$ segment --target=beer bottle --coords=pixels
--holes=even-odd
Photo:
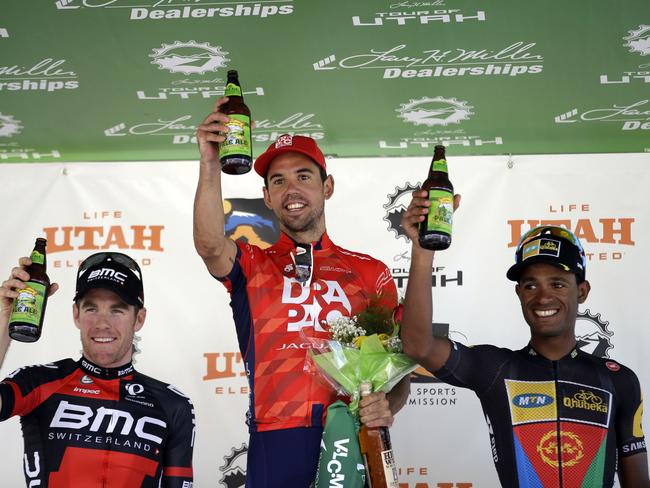
[[[25,342],[33,342],[38,340],[41,334],[50,283],[50,279],[46,273],[46,238],[37,238],[30,257],[32,262],[26,269],[30,277],[24,288],[18,291],[19,296],[14,299],[9,320],[8,332],[10,337],[15,340]]]
[[[421,247],[430,250],[443,250],[449,247],[452,239],[453,193],[453,186],[448,176],[447,163],[445,157],[445,147],[441,145],[435,145],[434,154],[428,176],[422,186],[422,190],[427,190],[431,205],[426,219],[420,223],[418,240]]]
[[[359,440],[360,450],[363,457],[366,470],[366,486],[369,488],[399,488],[396,465],[393,454],[389,431],[387,427],[369,428],[362,423],[359,433]],[[372,387],[371,383],[365,382],[360,384],[360,391],[361,397],[365,397],[371,393]]]
[[[249,172],[252,166],[252,147],[250,121],[250,111],[244,102],[237,70],[229,70],[225,94],[230,100],[221,106],[221,111],[231,119],[226,125],[230,130],[224,134],[226,140],[220,144],[220,161],[223,172],[229,174],[243,174]]]

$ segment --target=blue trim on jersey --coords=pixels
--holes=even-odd
[[[324,404],[313,404],[311,414],[311,427],[323,427],[322,419],[323,419],[324,408]]]
[[[237,245],[237,255],[231,271],[227,277],[231,284],[231,300],[230,304],[233,314],[238,341],[239,348],[246,368],[249,384],[249,408],[246,421],[250,431],[256,431],[255,414],[254,378],[255,362],[255,346],[253,330],[253,322],[251,310],[247,292],[247,279],[240,264],[241,250]]]
[[[545,488],[524,450],[516,434],[513,434],[514,442],[514,447],[518,478],[519,488]]]

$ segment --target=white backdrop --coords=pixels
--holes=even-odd
[[[198,167],[196,162],[159,162],[151,163],[0,164],[0,203],[5,210],[0,221],[0,277],[4,280],[18,257],[30,253],[35,237],[48,234],[48,271],[52,280],[61,284],[61,290],[49,301],[42,340],[33,344],[13,343],[0,374],[2,378],[19,366],[79,356],[80,344],[71,316],[75,269],[80,260],[101,248],[131,253],[143,266],[147,315],[136,365],[142,372],[174,384],[193,399],[197,416],[197,437],[194,455],[195,487],[240,487],[245,458],[240,453],[247,440],[244,417],[248,394],[225,289],[208,275],[193,248],[191,211]],[[435,321],[448,325],[452,337],[468,344],[492,343],[517,349],[525,344],[529,335],[511,284],[504,275],[514,256],[513,236],[544,220],[561,220],[584,238],[589,259],[587,275],[592,284],[591,296],[580,310],[577,332],[596,351],[601,351],[635,369],[647,396],[650,371],[646,358],[650,342],[650,319],[647,311],[650,241],[650,202],[645,194],[650,186],[650,154],[543,156],[494,157],[456,157],[448,149],[451,180],[464,199],[454,221],[454,241],[450,250],[437,254],[434,286]],[[426,379],[412,385],[410,399],[391,430],[403,488],[498,487],[479,403],[473,393]],[[406,191],[426,177],[428,159],[333,159],[327,162],[336,182],[334,197],[327,204],[328,233],[338,245],[374,255],[389,264],[403,292],[411,247],[391,226],[389,214],[408,201]],[[0,473],[3,487],[24,486],[21,465],[22,439],[17,418],[0,424]],[[252,172],[245,176],[224,176],[225,198],[260,198],[262,181]]]

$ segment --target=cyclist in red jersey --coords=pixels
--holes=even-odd
[[[324,336],[323,321],[341,316],[351,316],[365,308],[373,297],[380,296],[386,306],[393,307],[398,303],[396,288],[387,266],[370,256],[341,248],[333,243],[326,231],[324,205],[334,192],[334,179],[327,174],[325,158],[312,137],[281,135],[255,162],[255,171],[264,178],[263,199],[277,217],[282,233],[277,243],[265,249],[225,237],[218,145],[224,138],[228,117],[219,111],[226,98],[221,98],[196,131],[201,157],[194,212],[194,233],[195,247],[213,276],[223,282],[230,294],[239,345],[249,378],[251,395],[247,421],[250,433],[246,486],[257,488],[306,488],[314,480],[325,412],[337,396],[317,378],[303,371],[307,345],[301,338],[301,332],[313,336]],[[376,393],[361,402],[361,421],[370,426],[391,425],[394,413],[402,407],[408,395],[409,384],[406,378],[388,395]]]
[[[531,334],[530,343],[522,349],[515,351],[490,345],[465,346],[447,339],[432,337],[430,326],[432,317],[431,270],[434,254],[418,246],[417,226],[425,217],[429,203],[426,191],[414,192],[413,200],[402,218],[402,225],[413,242],[412,258],[402,323],[402,337],[405,351],[443,382],[472,389],[480,399],[489,428],[494,462],[502,486],[509,488],[609,488],[613,486],[616,471],[622,488],[650,488],[645,440],[642,429],[642,398],[639,380],[632,370],[615,361],[593,355],[579,349],[575,335],[578,305],[586,301],[591,285],[585,280],[586,256],[579,239],[566,228],[551,226],[535,227],[523,235],[517,248],[515,263],[507,272],[507,278],[517,283],[515,289]]]
[[[192,401],[172,386],[139,373],[132,364],[134,334],[143,326],[146,315],[141,270],[135,261],[122,253],[102,252],[88,257],[79,267],[72,317],[80,333],[83,355],[79,360],[65,359],[52,363],[20,368],[0,383],[0,421],[18,415],[21,419],[25,448],[23,461],[26,485],[56,488],[192,488],[192,458],[195,422]],[[8,324],[12,301],[30,277],[25,269],[32,261],[24,257],[0,288],[0,366],[9,347]],[[58,285],[52,284],[50,294],[56,292]]]

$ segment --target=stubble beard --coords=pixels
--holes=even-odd
[[[295,234],[309,232],[317,230],[322,217],[324,213],[324,206],[313,210],[308,214],[302,222],[279,217],[277,217],[284,228],[291,233]]]

